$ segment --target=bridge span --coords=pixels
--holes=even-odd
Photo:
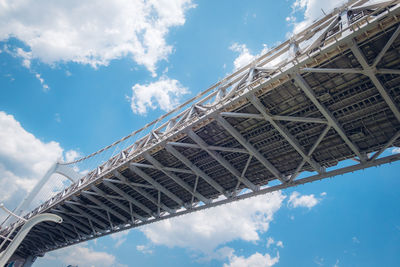
[[[59,172],[73,178],[74,183],[35,209],[22,214],[26,220],[44,212],[56,214],[63,218],[63,223],[44,222],[34,227],[18,248],[13,258],[25,259],[40,256],[50,251],[113,233],[246,198],[370,167],[394,162],[400,159],[400,154],[381,156],[387,148],[400,145],[400,19],[400,1],[388,1],[376,5],[364,0],[350,2],[327,15],[286,41],[162,117],[105,149],[74,162],[57,164]],[[125,140],[134,140],[131,145],[124,147],[115,155],[84,175],[77,173],[69,176],[66,170],[72,166],[119,145]],[[5,249],[23,223],[20,219],[0,229],[0,241]],[[346,159],[354,159],[354,165],[340,168],[335,165]],[[137,133],[147,133],[139,139]]]

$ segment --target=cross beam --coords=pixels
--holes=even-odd
[[[174,213],[174,210],[171,209],[161,202],[160,202],[151,195],[144,190],[135,186],[131,183],[129,182],[128,178],[124,176],[120,173],[117,171],[116,171],[112,174],[116,175],[114,176],[121,181],[135,191],[147,199],[159,208],[160,208],[170,213]]]
[[[306,95],[323,115],[328,121],[329,125],[331,125],[350,149],[354,152],[356,156],[358,156],[361,161],[365,161],[366,157],[360,153],[359,149],[346,135],[344,130],[336,119],[330,111],[321,103],[320,103],[315,94],[315,93],[309,85],[300,74],[295,74],[294,79],[296,83],[303,91]]]
[[[253,191],[257,191],[259,188],[250,181],[245,177],[242,177],[235,167],[219,154],[216,152],[208,149],[208,144],[199,136],[192,130],[189,130],[187,133],[189,137],[199,145],[201,149],[205,151],[213,158],[218,162],[226,169],[230,172],[241,182]]]
[[[308,162],[313,168],[315,170],[319,173],[323,172],[323,168],[313,159],[305,152],[305,150],[300,144],[295,137],[291,135],[287,128],[278,122],[274,121],[270,114],[265,110],[266,108],[265,107],[257,97],[253,94],[251,94],[249,98],[250,101],[257,110],[259,111],[266,121],[268,121],[286,140],[301,156],[304,160]]]
[[[131,203],[145,212],[151,217],[153,212],[147,207],[119,188],[111,183],[106,181],[103,181],[103,184],[112,190],[120,195],[129,202]]]
[[[244,149],[216,146],[207,145],[207,149],[209,150],[218,151],[228,152],[237,153],[248,153],[248,151]],[[202,149],[202,147],[198,145],[189,143],[177,142],[168,142],[168,144],[175,146],[185,147],[189,148]],[[189,172],[193,174],[193,172],[189,171]]]
[[[89,194],[85,194],[85,190],[81,192],[86,195],[85,196],[85,198],[89,199],[89,200],[97,205],[106,211],[112,214],[122,221],[125,222],[129,221],[128,220],[127,217],[126,217],[118,212],[111,208],[107,205],[101,201]]]
[[[142,178],[151,184],[157,189],[162,192],[171,199],[181,206],[184,206],[184,201],[180,199],[180,198],[163,186],[156,181],[144,172],[135,166],[134,165],[130,165],[130,169]]]
[[[135,212],[132,211],[126,206],[119,201],[113,199],[107,196],[109,195],[105,193],[105,192],[98,188],[98,187],[93,186],[90,188],[101,195],[101,196],[109,201],[124,211],[128,214],[132,215],[137,218],[143,221],[146,221],[147,219],[140,215]]]
[[[80,208],[73,204],[65,203],[65,205],[77,212],[86,218],[92,221],[104,229],[108,228],[107,227],[107,225],[103,223],[103,222],[86,212]],[[92,210],[93,213],[98,212]]]
[[[280,173],[281,172],[267,160],[261,153],[242,136],[234,127],[219,114],[216,117],[216,121],[228,132],[244,147],[248,150],[250,154],[254,156],[257,160],[277,178],[283,183],[284,183],[288,180],[287,179],[284,175]]]
[[[229,195],[222,186],[218,184],[215,180],[210,177],[204,172],[199,168],[191,162],[182,154],[172,146],[168,143],[165,148],[166,148],[166,150],[183,163],[189,168],[197,175],[199,176],[209,184],[216,190],[227,197],[229,197]]]
[[[209,203],[212,201],[201,194],[193,189],[192,187],[179,177],[173,173],[166,170],[165,169],[163,165],[148,153],[144,153],[144,158],[152,164],[160,171],[170,178],[179,185],[195,197],[201,201],[205,203]]]
[[[376,76],[375,73],[375,67],[373,66],[369,66],[368,63],[365,58],[357,44],[356,45],[355,41],[351,47],[352,52],[363,68],[365,73],[370,79],[381,95],[399,122],[400,120],[400,112],[397,107],[395,103],[388,93],[387,92],[383,85]],[[395,40],[389,40],[389,42],[393,42]],[[380,52],[384,52],[387,50],[383,50]],[[378,57],[377,59],[381,60]]]

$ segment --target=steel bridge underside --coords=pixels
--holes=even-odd
[[[377,25],[358,32],[350,39],[330,46],[303,63],[293,66],[273,81],[263,84],[246,91],[233,102],[210,111],[197,109],[188,121],[187,126],[133,159],[126,160],[122,158],[119,168],[104,174],[102,178],[42,211],[60,215],[64,220],[63,224],[43,223],[35,227],[19,248],[16,255],[25,258],[30,255],[41,255],[49,251],[126,229],[264,193],[356,170],[400,160],[398,155],[382,158],[378,158],[387,147],[399,146],[400,126],[400,39],[396,38],[399,31],[399,23],[393,19],[382,26]],[[345,159],[355,159],[355,166],[336,170],[332,168]],[[249,79],[256,79],[258,75],[266,74],[261,69],[254,68]],[[298,175],[303,172],[309,173],[309,178],[297,179]]]

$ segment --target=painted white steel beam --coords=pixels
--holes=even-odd
[[[166,170],[165,170],[163,165],[148,153],[144,153],[144,158],[152,164],[160,171],[170,178],[176,183],[202,202],[206,203],[210,203],[212,201],[211,200],[207,198],[200,193],[194,190],[193,189],[189,184],[173,173]]]
[[[394,114],[398,121],[400,121],[400,112],[397,107],[395,103],[391,97],[387,92],[382,83],[379,81],[374,72],[374,67],[368,65],[368,63],[365,58],[357,44],[356,45],[355,41],[351,47],[352,52],[363,68],[366,74],[370,79],[381,95],[389,107],[390,109]]]
[[[73,210],[77,212],[86,218],[92,221],[104,229],[108,228],[107,227],[107,225],[101,221],[90,214],[86,212],[80,208],[73,204],[66,203],[64,204]],[[58,208],[62,210],[63,209],[61,206]],[[68,210],[63,210],[64,212],[68,212]],[[93,212],[93,210],[92,211],[93,213],[98,212],[97,211]],[[101,215],[100,217],[102,217]]]
[[[116,186],[109,182],[105,181],[103,181],[103,184],[121,196],[129,202],[133,204],[135,206],[147,213],[149,216],[153,216],[153,212],[147,207],[143,204],[135,199],[131,196]]]
[[[318,109],[328,121],[329,125],[331,125],[350,149],[354,152],[356,156],[358,156],[361,161],[365,161],[366,157],[360,153],[359,148],[351,141],[342,128],[337,120],[333,115],[323,104],[319,102],[313,90],[304,79],[300,74],[295,74],[294,79],[296,83],[303,91],[306,95]]]
[[[210,150],[221,151],[225,152],[240,153],[248,153],[248,151],[244,149],[216,146],[207,145],[207,149]],[[185,143],[181,142],[169,142],[166,144],[169,144],[173,146],[176,146],[189,148],[202,149],[198,144]],[[188,171],[192,174],[195,174],[191,171]],[[165,168],[166,170],[168,169],[166,168]]]
[[[253,191],[255,191],[259,190],[259,187],[255,185],[245,177],[242,177],[238,170],[230,163],[223,157],[215,151],[209,150],[208,148],[208,144],[199,136],[192,130],[189,130],[187,133],[190,138],[194,141],[205,151],[213,158],[232,174],[241,182]]]
[[[133,165],[130,165],[130,169],[135,173],[145,180],[151,184],[157,189],[162,192],[171,199],[181,206],[184,206],[184,201],[174,194],[167,189],[152,178],[144,172],[137,167]]]
[[[189,174],[193,174],[194,173],[190,170],[183,169],[177,168],[167,167],[163,167],[163,171],[164,170],[172,172],[181,173]],[[139,163],[130,163],[137,167],[144,168],[158,169],[154,166],[149,164]],[[152,188],[154,188],[153,186]]]
[[[374,160],[380,155],[388,148],[398,139],[400,138],[400,131],[399,131],[394,134],[394,135],[383,147],[372,156],[369,160]]]
[[[98,193],[104,198],[108,200],[108,201],[112,203],[119,208],[132,216],[133,215],[134,217],[143,221],[145,221],[148,219],[130,210],[129,207],[126,206],[122,203],[109,197],[109,195],[97,187],[93,186],[92,185],[91,189]],[[84,192],[86,193],[85,190]]]
[[[355,68],[348,69],[338,68],[301,68],[302,73],[303,72],[318,73],[327,73],[344,74],[348,73],[355,74],[361,74],[365,71],[363,69]]]
[[[163,203],[161,202],[159,203],[157,199],[154,198],[154,197],[144,190],[136,186],[132,183],[130,182],[128,178],[124,176],[120,173],[118,171],[114,171],[114,173],[115,177],[121,181],[135,191],[147,199],[155,205],[160,208],[170,213],[174,213],[174,210],[170,208]]]
[[[53,214],[43,213],[45,214],[40,214],[33,217],[26,222],[21,228],[13,240],[3,252],[1,252],[0,257],[0,266],[2,266],[6,265],[8,261],[14,253],[20,244],[24,239],[29,232],[35,225],[40,223],[44,221],[50,221],[58,223],[62,223],[62,219],[60,216]]]
[[[171,145],[167,144],[165,148],[171,154],[179,160],[189,168],[197,175],[201,177],[204,180],[216,190],[227,197],[231,197],[229,195],[222,186],[218,184],[218,183],[199,168],[195,165],[188,159]]]
[[[244,147],[248,150],[250,154],[254,156],[259,162],[277,178],[283,183],[287,182],[287,177],[283,176],[278,169],[269,162],[256,148],[252,145],[227,121],[219,114],[216,117],[216,121],[229,133]]]
[[[291,121],[298,122],[313,123],[326,124],[329,122],[325,119],[320,118],[304,117],[289,116],[281,115],[270,115],[270,116],[273,120],[284,121]],[[264,120],[264,116],[260,114],[247,113],[229,112],[221,112],[220,114],[224,117],[242,118]]]
[[[331,127],[331,126],[327,125],[325,128],[311,148],[307,154],[310,157],[318,146],[322,141],[325,137],[326,135],[329,131]],[[294,173],[291,175],[290,180],[291,181],[293,181],[295,179],[306,162],[307,161],[303,158],[302,162],[299,165],[296,169]],[[324,170],[325,172],[325,169]]]
[[[301,157],[311,165],[313,169],[320,173],[324,171],[322,167],[313,159],[306,153],[304,149],[293,135],[291,135],[287,128],[278,122],[274,121],[270,114],[266,110],[265,106],[261,102],[253,93],[248,98],[255,108],[259,111],[266,121],[268,121],[280,134],[300,155]]]
[[[128,220],[128,218],[111,208],[101,201],[89,194],[85,194],[85,191],[82,191],[82,194],[84,194],[84,197],[88,199],[106,211],[112,214],[122,221],[127,222]]]
[[[379,62],[380,62],[382,58],[388,50],[395,40],[396,40],[400,33],[400,24],[396,29],[395,31],[390,38],[383,48],[379,53],[377,57],[375,58],[373,62],[372,67],[376,67]]]

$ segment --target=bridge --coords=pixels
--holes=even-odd
[[[400,16],[400,1],[388,1],[376,4],[363,0],[353,0],[340,7],[250,63],[151,123],[105,148],[90,155],[72,162],[58,163],[48,172],[46,180],[56,171],[74,182],[34,209],[19,208],[23,218],[9,221],[0,228],[1,251],[5,249],[26,220],[38,214],[51,213],[62,217],[64,223],[42,222],[31,230],[13,255],[13,259],[31,259],[51,251],[120,231],[266,193],[400,160],[400,154],[384,156],[384,151],[390,147],[400,145]],[[338,162],[353,158],[354,165],[338,167]],[[90,161],[96,162],[87,172],[83,165]],[[95,160],[108,154],[112,155],[104,161]]]

